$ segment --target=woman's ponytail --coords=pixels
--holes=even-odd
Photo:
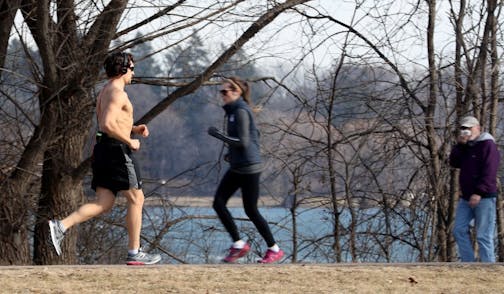
[[[240,89],[241,93],[241,95],[245,101],[254,112],[258,112],[259,110],[253,104],[251,96],[251,90],[248,82],[243,80],[237,76],[233,76],[228,78],[231,84],[236,86]]]

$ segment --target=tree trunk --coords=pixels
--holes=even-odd
[[[63,244],[63,259],[56,259],[46,241],[48,237],[47,218],[60,217],[76,209],[82,197],[82,179],[86,164],[82,162],[82,145],[87,136],[92,117],[94,100],[85,93],[96,84],[102,61],[106,56],[111,41],[121,16],[127,4],[127,0],[112,0],[96,18],[88,33],[78,40],[74,7],[71,1],[60,1],[56,6],[58,17],[55,21],[49,11],[50,5],[49,1],[36,1],[24,0],[21,8],[24,19],[32,34],[39,50],[43,68],[43,75],[39,97],[41,120],[29,144],[17,166],[17,170],[30,170],[43,160],[42,180],[39,198],[33,201],[39,206],[33,205],[35,211],[34,250],[33,258],[23,251],[23,265],[33,260],[36,264],[59,263],[75,263],[76,232],[71,232],[67,235]],[[12,177],[11,184],[19,189],[15,193],[9,194],[12,199],[19,199],[27,190],[25,181]],[[19,207],[17,219],[27,218]],[[5,255],[17,254],[18,249],[13,249]],[[26,168],[22,169],[24,160]],[[28,243],[27,237],[23,242]],[[24,173],[25,178],[30,177]]]
[[[41,162],[43,153],[48,143],[47,138],[50,138],[52,133],[50,126],[55,124],[50,117],[44,111],[40,125],[34,129],[34,133],[23,152],[15,170],[6,180],[1,183],[0,189],[0,230],[2,233],[0,237],[0,264],[31,264],[31,258],[28,239],[30,228],[29,217],[35,208],[36,200],[32,193],[31,188],[34,183],[34,180],[40,172],[38,165]]]
[[[69,153],[75,153],[82,145],[73,146],[73,150],[68,150],[67,154],[59,148],[55,148],[47,151],[44,157],[44,174],[42,180],[41,192],[39,198],[34,237],[34,253],[33,262],[36,264],[75,264],[77,260],[75,254],[77,235],[77,230],[71,229],[68,231],[62,244],[62,252],[64,252],[62,258],[58,257],[52,248],[46,244],[49,237],[49,232],[47,223],[48,219],[57,218],[62,218],[71,213],[78,205],[82,199],[82,181],[75,182],[70,175],[63,173],[64,167],[59,165],[57,158],[73,158]]]
[[[459,169],[452,169],[450,172],[450,182],[449,186],[450,188],[449,195],[447,227],[448,238],[447,241],[447,248],[446,261],[457,261],[457,252],[455,247],[455,241],[452,233],[455,217],[456,209],[459,197],[458,181]]]
[[[358,260],[356,235],[357,227],[357,215],[355,211],[354,205],[352,201],[353,199],[351,194],[350,181],[351,176],[348,163],[345,167],[345,197],[351,220],[350,220],[348,232],[349,232],[349,244],[350,248],[349,248],[351,259],[352,257],[352,262],[357,262]]]
[[[59,138],[44,154],[44,164],[41,190],[38,201],[34,238],[34,255],[33,260],[35,264],[75,264],[77,261],[75,253],[77,238],[77,230],[72,229],[68,231],[62,244],[63,257],[58,257],[52,248],[47,249],[47,242],[49,235],[47,221],[54,218],[59,219],[65,217],[75,210],[83,201],[82,176],[75,176],[74,171],[80,166],[83,156],[83,147],[88,137],[94,109],[92,104],[83,102],[87,99],[78,95],[73,95],[66,104],[60,103],[58,113],[53,113],[66,123],[59,128]],[[75,112],[81,114],[76,116]]]
[[[0,204],[2,208],[0,211],[0,240],[0,265],[21,265],[30,263],[30,253],[28,239],[28,211],[31,205],[29,203],[29,197],[7,197],[4,195],[22,195],[22,187],[9,180],[2,188],[0,193],[3,195]]]
[[[437,105],[438,83],[437,67],[435,61],[434,35],[435,30],[436,4],[435,0],[428,1],[429,9],[429,17],[427,31],[427,42],[429,73],[429,93],[428,102],[425,114],[425,124],[430,158],[429,163],[429,169],[428,173],[431,189],[434,199],[436,209],[434,212],[437,220],[432,224],[437,227],[444,221],[441,216],[447,215],[446,211],[442,211],[445,207],[439,203],[442,199],[440,198],[442,193],[441,163],[439,159],[439,148],[437,140],[436,128],[434,119]],[[443,261],[446,260],[446,245],[448,232],[446,231],[447,227],[444,225],[437,228],[437,236],[438,258]]]
[[[337,146],[333,146],[332,135],[332,127],[333,109],[335,101],[335,94],[336,85],[337,73],[335,73],[333,79],[332,90],[332,94],[329,98],[327,110],[328,110],[328,113],[326,129],[326,142],[327,150],[326,159],[328,167],[329,178],[330,184],[330,195],[332,204],[333,224],[333,249],[335,258],[338,263],[342,262],[342,251],[340,241],[340,221],[339,216],[341,215],[341,211],[339,210],[336,189],[336,174],[333,163],[334,161],[333,149]]]
[[[496,135],[498,117],[499,99],[499,71],[500,61],[498,56],[497,39],[497,26],[495,14],[495,11],[497,7],[497,0],[488,0],[489,22],[489,29],[491,30],[490,39],[491,72],[490,89],[490,107],[489,134]],[[497,179],[498,186],[499,190],[497,195],[496,204],[496,211],[497,245],[497,261],[504,262],[504,215],[503,208],[502,185],[501,181]]]
[[[438,248],[437,261],[446,262],[448,258],[448,253],[447,255],[448,249],[447,247],[448,243],[448,235],[449,235],[445,221],[445,216],[444,212],[446,211],[444,207],[441,202],[444,202],[439,198],[437,208],[437,240]]]
[[[297,238],[298,234],[297,227],[297,219],[298,195],[300,178],[298,175],[298,169],[296,168],[293,172],[293,186],[294,190],[292,194],[292,201],[290,209],[292,224],[292,253],[291,262],[296,264],[297,260],[298,246],[297,242],[298,242]]]
[[[0,3],[0,68],[4,67],[7,50],[8,48],[11,29],[14,22],[15,16],[20,4],[21,0],[1,0]],[[0,69],[0,79],[1,81],[2,72]]]

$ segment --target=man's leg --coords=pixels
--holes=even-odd
[[[77,210],[62,220],[61,219],[61,223],[66,230],[75,225],[81,223],[99,215],[108,211],[112,208],[115,201],[115,196],[112,191],[101,187],[97,187],[96,192],[96,199],[90,202],[83,205]]]
[[[495,262],[494,243],[495,226],[496,210],[496,198],[482,198],[479,204],[475,209],[475,221],[477,237],[477,240],[479,247],[480,262]]]
[[[468,204],[468,200],[460,199],[457,207],[453,232],[458,248],[460,258],[462,262],[475,262],[474,251],[471,240],[469,229],[469,224],[474,216],[473,210]]]
[[[131,189],[126,191],[122,191],[128,202],[126,220],[126,224],[128,232],[129,237],[128,250],[138,250],[140,247],[140,235],[142,223],[142,212],[144,201],[144,195],[142,189]]]
[[[127,227],[129,240],[128,245],[128,255],[126,263],[129,265],[138,265],[155,264],[161,260],[161,256],[158,254],[148,254],[140,250],[140,237],[142,222],[142,212],[144,201],[144,195],[142,189],[131,189],[126,191],[122,191],[123,195],[127,198],[128,202],[126,220],[126,225]]]
[[[114,203],[115,197],[112,191],[99,187],[96,190],[96,194],[97,198],[93,201],[85,204],[68,216],[62,220],[49,220],[50,241],[54,247],[57,255],[62,255],[61,246],[66,230],[75,225],[81,223],[110,210]]]

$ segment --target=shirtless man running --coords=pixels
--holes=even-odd
[[[140,235],[142,220],[142,209],[144,201],[144,196],[138,166],[132,153],[140,148],[140,140],[130,138],[131,134],[137,134],[146,137],[150,134],[146,125],[133,126],[133,107],[124,89],[126,85],[131,83],[134,73],[134,62],[131,54],[123,53],[115,53],[108,56],[104,63],[104,67],[109,80],[98,96],[96,109],[99,129],[96,136],[96,145],[94,146],[92,168],[93,172],[92,187],[96,192],[96,200],[85,204],[62,220],[49,220],[50,240],[57,254],[62,255],[61,246],[66,230],[75,225],[81,223],[108,211],[113,207],[117,193],[121,192],[128,201],[128,211],[126,217],[126,223],[129,237],[128,252],[126,264],[133,265],[155,264],[161,260],[161,256],[157,254],[149,254],[142,251],[140,247]]]

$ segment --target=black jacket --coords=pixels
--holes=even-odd
[[[229,152],[229,160],[232,170],[234,170],[253,165],[261,164],[260,145],[259,140],[260,134],[255,124],[251,109],[245,101],[241,98],[233,102],[225,105],[223,107],[226,113],[227,125],[227,135],[225,135],[214,127],[209,129],[209,134],[223,141],[228,144]]]

